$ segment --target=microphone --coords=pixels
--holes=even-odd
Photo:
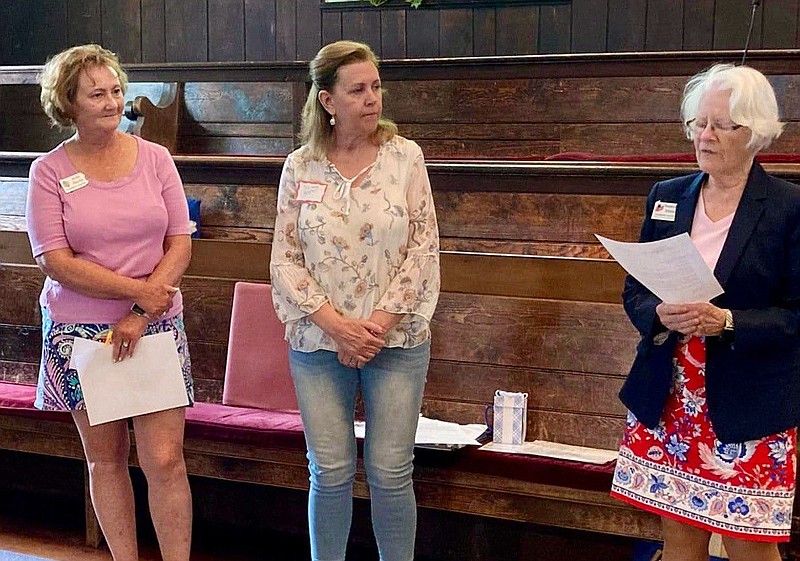
[[[747,56],[752,33],[754,25],[755,16],[757,8],[761,5],[761,0],[752,0],[752,7],[750,21],[744,49],[742,59],[740,64],[744,65]]]

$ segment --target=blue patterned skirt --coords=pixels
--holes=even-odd
[[[38,379],[35,407],[44,410],[85,410],[85,405],[77,371],[69,368],[71,357],[73,340],[77,337],[98,341],[103,341],[113,324],[65,323],[53,322],[46,308],[42,308],[42,333],[43,337],[42,354]],[[176,343],[190,406],[194,401],[194,393],[187,339],[182,314],[172,318],[150,322],[143,335],[151,335],[164,332],[172,332]]]

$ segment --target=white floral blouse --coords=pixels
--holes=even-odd
[[[304,147],[288,155],[279,184],[276,221],[270,267],[274,306],[281,321],[286,324],[286,338],[293,349],[305,352],[320,350],[338,351],[335,342],[308,318],[328,301],[343,316],[366,319],[376,309],[405,315],[386,335],[386,347],[412,348],[430,338],[429,324],[437,302],[440,286],[438,230],[431,189],[421,149],[415,142],[397,136],[381,145],[375,163],[352,179],[345,179],[331,162],[308,159]],[[353,189],[352,184],[360,175],[365,178]]]

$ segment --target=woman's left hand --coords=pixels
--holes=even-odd
[[[338,359],[341,364],[347,367],[352,368],[363,368],[366,362],[353,355],[343,351],[338,351]]]
[[[696,311],[699,322],[692,334],[696,336],[718,336],[723,333],[725,324],[725,310],[706,302],[704,303],[694,303],[686,305]]]
[[[112,357],[115,363],[124,359],[132,356],[137,343],[142,336],[148,324],[148,319],[131,313],[129,313],[113,326],[113,332],[111,340],[113,347]]]

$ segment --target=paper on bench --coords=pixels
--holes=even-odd
[[[506,453],[532,455],[596,464],[604,464],[617,459],[618,451],[562,444],[540,440],[526,442],[521,445],[500,444],[491,442],[480,449]]]
[[[487,430],[486,425],[478,424],[469,424],[465,425],[432,419],[420,416],[414,444],[421,445],[438,445],[447,446],[470,445],[481,445],[476,439]],[[354,425],[356,438],[365,438],[365,423],[357,420]]]
[[[176,346],[172,332],[166,332],[143,337],[138,341],[133,356],[115,363],[112,358],[113,346],[82,338],[74,338],[70,368],[77,370],[86,405],[90,426],[119,419],[188,405],[188,399]]]
[[[618,242],[596,234],[597,238],[613,257],[624,269],[663,301],[673,303],[706,302],[723,293],[723,289],[686,232],[666,239],[651,242],[637,243]]]

